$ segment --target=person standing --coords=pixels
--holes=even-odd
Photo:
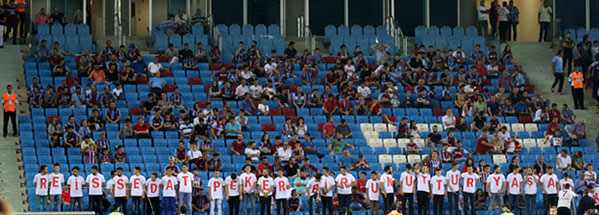
[[[527,168],[526,174],[524,178],[524,191],[525,197],[526,215],[531,215],[536,214],[536,204],[537,189],[538,179],[539,177],[535,174],[534,173],[534,169],[532,168]]]
[[[8,36],[12,31],[13,45],[16,44],[18,25],[20,21],[16,6],[14,1],[10,1],[10,4],[6,7],[4,9],[6,14],[7,20],[7,29],[5,33],[4,31],[4,38],[8,39]]]
[[[592,62],[592,45],[590,40],[589,35],[583,35],[582,40],[578,45],[577,43],[577,49],[576,49],[578,57],[578,66],[582,66],[582,73],[586,75],[588,72],[588,68],[589,66]]]
[[[12,124],[13,134],[16,137],[18,134],[16,123],[16,106],[18,103],[17,97],[16,93],[12,93],[12,86],[8,84],[7,88],[7,92],[3,94],[2,99],[2,103],[4,107],[4,118],[3,137],[7,137],[8,127],[8,123],[9,119]]]
[[[488,176],[486,185],[488,193],[489,200],[488,209],[488,214],[491,214],[495,207],[499,208],[503,208],[503,200],[504,190],[506,189],[506,185],[505,176],[501,172],[500,166],[495,166],[492,174]]]
[[[225,195],[229,205],[229,215],[239,215],[239,211],[240,201],[242,199],[240,189],[243,189],[239,180],[236,173],[232,173],[232,174],[225,178]]]
[[[546,0],[543,3],[543,8],[542,6],[539,10],[538,18],[538,21],[540,25],[540,30],[538,42],[547,42],[548,40],[549,28],[550,26],[551,18],[553,14],[552,8],[549,6],[549,2]]]
[[[25,21],[26,9],[27,5],[26,4],[26,0],[16,0],[17,14],[19,18],[19,26],[20,38],[25,38]]]
[[[183,164],[181,168],[183,170],[177,175],[177,179],[179,186],[179,209],[184,206],[185,206],[189,209],[193,208],[192,207],[192,197],[193,199],[192,192],[193,178],[194,178],[193,174],[187,171],[188,170],[188,166]],[[192,214],[192,210],[188,210],[188,211],[187,215],[191,215]]]
[[[379,210],[381,195],[381,184],[384,183],[380,181],[378,177],[378,173],[376,171],[372,171],[371,174],[371,179],[369,179],[366,183],[366,188],[368,199],[370,203],[370,214],[375,215],[379,214],[380,208]],[[383,213],[387,215],[387,212]]]
[[[386,165],[384,169],[385,173],[382,174],[380,179],[376,179],[381,182],[381,191],[384,202],[384,214],[388,214],[391,210],[391,206],[393,205],[394,197],[395,197],[394,192],[394,187],[397,183],[393,176],[393,172],[392,174],[393,169],[390,165]]]
[[[464,209],[464,215],[467,215],[467,210],[470,210],[470,215],[475,215],[475,207],[474,209],[475,202],[475,198],[476,186],[479,182],[480,176],[474,172],[474,166],[467,166],[467,172],[463,173],[462,173],[461,177],[462,187],[461,186],[462,193],[464,200],[464,206],[463,211]]]
[[[341,166],[340,169],[340,173],[335,179],[336,184],[337,186],[337,190],[340,209],[344,208],[349,211],[349,206],[351,198],[352,190],[351,192],[352,187],[356,185],[356,181],[353,175],[347,173],[347,170],[345,166]]]
[[[573,71],[570,75],[569,77],[569,81],[571,84],[572,94],[574,102],[575,109],[585,109],[584,104],[584,89],[583,87],[584,77],[583,73],[580,72],[578,66],[576,66]]]
[[[254,191],[256,188],[256,181],[257,183],[256,175],[251,172],[251,165],[247,165],[245,166],[244,167],[244,172],[240,175],[242,187],[242,196],[241,196],[243,203],[243,214],[246,215],[255,215],[256,211],[255,212],[256,208]],[[248,212],[248,206],[251,205],[251,209],[249,214]]]
[[[478,32],[480,36],[487,37],[489,32],[488,31],[488,24],[487,15],[489,11],[489,8],[485,6],[485,1],[483,0],[481,0],[479,6],[477,6],[478,21],[477,26]]]
[[[547,173],[541,176],[539,180],[540,186],[543,193],[544,205],[544,209],[545,213],[547,213],[551,207],[556,206],[558,202],[558,194],[557,187],[559,187],[559,181],[557,176],[553,172],[553,167],[549,166],[547,168]],[[570,204],[568,201],[567,205],[570,206]],[[569,211],[568,209],[568,213],[569,215]]]
[[[330,172],[328,167],[323,167],[323,174],[321,180],[321,191],[320,195],[322,199],[323,211],[323,215],[327,215],[327,210],[329,211],[329,215],[333,215],[333,190],[335,187],[335,181]]]
[[[0,7],[0,48],[5,48],[3,47],[4,37],[4,29],[6,25],[7,19],[7,17],[3,7]]]
[[[112,195],[115,202],[115,205],[121,208],[121,211],[125,214],[127,214],[127,207],[129,195],[128,188],[129,180],[128,182],[128,177],[123,175],[123,170],[120,166],[119,168],[118,166],[116,174],[117,174],[114,178],[113,176],[112,185]]]
[[[447,190],[448,199],[449,207],[449,214],[452,215],[456,215],[460,214],[459,211],[458,205],[460,186],[460,181],[461,173],[458,169],[459,165],[459,162],[454,161],[452,164],[452,169],[446,173],[445,177],[446,177],[448,183]]]
[[[157,215],[161,214],[160,209],[160,190],[159,188],[162,183],[162,179],[158,178],[158,174],[156,172],[152,173],[151,178],[147,180],[145,184],[147,201],[148,205],[146,206],[148,214],[152,214]]]
[[[284,169],[280,168],[277,171],[277,176],[274,180],[275,186],[276,186],[275,199],[276,205],[277,215],[282,215],[280,214],[286,215],[288,214],[287,209],[287,199],[290,198],[290,193],[291,185],[289,182],[288,178],[283,175],[283,170]]]
[[[163,192],[163,196],[160,205],[153,205],[154,208],[159,207],[163,210],[163,214],[168,215],[175,215],[177,194],[176,190],[177,182],[177,177],[173,175],[173,170],[167,166],[165,176],[162,177],[161,181],[161,185]]]
[[[409,215],[413,215],[414,194],[415,188],[416,177],[414,173],[412,171],[412,165],[410,164],[406,164],[406,171],[402,173],[400,177],[399,188],[400,193],[403,197],[402,205],[401,208],[403,208],[402,214]]]
[[[509,18],[508,16],[510,16],[509,11],[507,7],[507,2],[502,2],[502,7],[498,8],[499,28],[499,34],[500,42],[505,43],[508,37],[508,30],[511,28]]]
[[[69,190],[70,197],[71,201],[71,211],[82,211],[83,198],[83,194],[82,190],[83,186],[85,183],[85,179],[81,176],[79,174],[79,167],[75,166],[76,167],[73,167],[71,171],[73,175],[70,176],[67,181],[67,186],[66,186]]]
[[[574,49],[576,45],[572,38],[572,34],[571,32],[567,32],[566,37],[562,43],[563,61],[563,71],[565,71],[567,65],[567,69],[568,75],[571,71],[573,62],[573,57]]]
[[[34,176],[34,184],[36,188],[36,199],[35,201],[36,203],[34,211],[46,211],[47,209],[49,182],[48,169],[47,165],[41,165],[39,173]],[[42,210],[39,210],[39,209],[41,205]]]
[[[271,215],[271,199],[274,187],[274,183],[272,178],[269,175],[269,170],[264,168],[262,176],[259,178],[258,183],[259,192],[260,200],[260,215]]]
[[[511,40],[516,41],[517,39],[517,26],[519,23],[519,11],[518,7],[514,6],[514,2],[515,1],[511,0],[509,2],[508,10],[510,15],[509,18],[509,23],[507,37],[507,41]]]
[[[430,194],[431,186],[430,179],[431,177],[429,173],[428,166],[424,164],[421,168],[416,167],[417,183],[417,191],[418,211],[418,215],[428,215],[428,213],[430,202],[430,198],[431,192]]]
[[[141,214],[142,214],[142,207],[143,197],[145,189],[146,178],[142,175],[140,173],[141,169],[138,165],[134,169],[133,173],[135,173],[129,178],[130,186],[130,196],[132,200],[133,213],[136,215]]]
[[[54,171],[53,173],[49,174],[48,178],[50,182],[50,189],[49,193],[50,197],[50,211],[58,211],[60,212],[62,208],[62,188],[64,184],[64,176],[60,171],[60,164],[56,163],[55,163],[53,167]]]
[[[520,198],[523,194],[522,182],[523,182],[522,176],[519,173],[520,168],[518,167],[517,167],[512,169],[512,173],[508,174],[507,178],[508,194],[508,199],[507,203],[515,214],[519,214],[519,205],[521,201],[521,198]]]
[[[308,201],[308,211],[310,215],[314,214],[313,213],[313,208],[312,206],[315,202],[317,214],[319,210],[320,212],[320,206],[319,201],[321,201],[319,197],[320,197],[320,192],[322,188],[319,186],[323,183],[321,181],[323,176],[319,173],[317,173],[314,178],[310,179],[310,180],[307,184],[306,196]],[[323,210],[323,213],[326,213],[326,210]]]
[[[491,26],[491,30],[490,37],[495,38],[497,37],[498,23],[499,14],[498,14],[500,6],[498,2],[498,0],[493,0],[495,1],[492,1],[490,9],[488,13],[489,13],[489,22]]]
[[[558,194],[559,198],[557,205],[557,215],[571,215],[571,207],[573,199],[578,199],[578,198],[577,194],[572,191],[570,187],[572,185],[568,184],[567,184],[563,187],[566,189],[562,189]]]
[[[551,90],[553,92],[555,92],[554,89],[557,84],[558,86],[558,95],[561,95],[563,87],[564,78],[564,74],[563,59],[564,53],[562,50],[558,50],[557,54],[556,55],[552,60],[552,73],[554,76],[554,81],[552,85]]]
[[[599,54],[594,55],[594,62],[590,65],[588,70],[589,72],[588,76],[590,79],[592,87],[592,97],[596,99],[599,103],[599,93],[598,95],[599,89]]]
[[[446,189],[447,191],[447,183],[448,179],[444,176],[442,174],[442,168],[438,168],[434,170],[436,174],[431,179],[431,183],[433,199],[433,214],[436,215],[443,215],[443,209],[444,199],[447,194]]]
[[[98,173],[98,166],[93,165],[92,168],[92,172],[86,178],[86,187],[88,188],[89,204],[90,209],[94,211],[98,215],[103,214],[104,210],[103,207],[104,193],[103,189],[106,183],[105,179],[103,175]]]
[[[224,187],[224,180],[219,176],[220,171],[217,170],[213,172],[214,176],[209,180],[208,185],[208,186],[210,190],[209,194],[210,206],[210,215],[222,215],[222,203]],[[215,207],[217,211],[215,214],[215,209]]]

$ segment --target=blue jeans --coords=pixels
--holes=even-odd
[[[537,41],[541,42],[543,41],[547,42],[548,40],[548,36],[549,32],[550,22],[540,22],[540,27],[539,40]]]
[[[50,195],[50,211],[61,211],[62,198],[62,194],[58,194],[60,195]]]
[[[165,215],[175,215],[176,203],[176,197],[163,197],[161,204],[162,213]]]
[[[519,214],[520,212],[518,207],[521,201],[521,197],[522,196],[518,195],[509,194],[507,203],[510,207],[511,212],[514,214]]]
[[[498,210],[502,210],[503,202],[503,194],[501,193],[491,193],[491,196],[489,197],[488,210],[488,214],[492,214],[492,210],[493,211],[495,206],[496,206],[500,209]]]
[[[46,195],[47,196],[36,195],[36,204],[35,211],[47,211],[47,206],[48,196]],[[41,205],[42,210],[39,210],[39,209]]]
[[[525,195],[525,201],[526,209],[525,214],[528,215],[536,215],[536,194],[528,195],[529,194]]]
[[[141,215],[142,213],[142,197],[134,196],[131,197],[133,213],[135,215]]]
[[[83,197],[71,197],[71,211],[82,211],[82,209]],[[78,207],[77,208],[77,209],[74,208]]]
[[[256,203],[254,194],[253,193],[251,194],[243,194],[243,214],[246,215],[255,215],[256,213]],[[247,208],[248,204],[252,205],[251,206],[250,214],[249,212],[248,214]]]
[[[189,193],[179,192],[179,208],[181,208],[184,204],[188,210],[187,211],[186,215],[191,215],[193,210],[192,207],[192,193]]]

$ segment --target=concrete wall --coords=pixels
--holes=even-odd
[[[286,24],[287,28],[286,29],[286,33],[288,37],[295,37],[297,34],[297,17],[299,16],[303,16],[304,14],[304,9],[305,7],[304,0],[297,0],[295,1],[287,1],[286,4]]]
[[[158,24],[163,21],[164,21],[168,18],[167,9],[167,0],[151,0],[152,2],[152,25],[154,25]]]

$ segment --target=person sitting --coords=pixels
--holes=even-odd
[[[138,123],[133,127],[134,133],[135,136],[139,138],[149,138],[150,136],[149,129],[149,125],[145,123],[145,121],[143,117],[139,117],[138,119]]]
[[[571,138],[573,141],[574,144],[575,142],[578,146],[579,145],[578,140],[586,138],[586,124],[585,126],[586,120],[583,118],[573,126],[566,126],[565,130]]]
[[[351,210],[365,210],[365,206],[367,203],[367,201],[363,193],[359,192],[358,188],[357,187],[353,187],[351,188],[352,192],[350,201],[349,206]]]

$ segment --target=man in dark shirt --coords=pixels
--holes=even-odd
[[[199,187],[197,195],[193,198],[193,202],[192,206],[194,214],[197,213],[203,214],[207,214],[207,213],[209,206],[210,201],[209,201],[208,197],[204,194],[204,189]]]
[[[64,22],[65,14],[59,11],[59,9],[56,5],[53,9],[53,13],[50,16],[50,20],[52,23],[59,24],[64,24]]]
[[[199,118],[199,124],[194,127],[194,132],[192,136],[194,136],[195,137],[191,139],[194,139],[198,137],[202,138],[203,137],[208,137],[209,133],[209,130],[208,125],[205,124],[203,119],[201,118]]]
[[[286,58],[290,58],[294,60],[296,59],[297,53],[296,49],[294,48],[294,44],[295,44],[292,40],[290,43],[289,41],[288,49],[287,47],[284,51],[284,54]]]
[[[428,146],[431,147],[436,147],[440,142],[442,138],[442,137],[438,132],[438,126],[434,125],[432,129],[432,131],[427,137],[426,141]]]
[[[0,7],[0,48],[3,48],[4,34],[1,32],[4,32],[4,29],[6,25],[6,14],[3,7]]]
[[[181,60],[187,59],[189,57],[193,57],[193,52],[190,48],[189,50],[189,46],[186,42],[183,49],[179,51],[179,53],[181,56]]]
[[[582,67],[582,71],[580,71],[584,74],[587,74],[589,65],[592,63],[592,53],[591,48],[592,50],[592,44],[590,40],[589,35],[584,35],[581,42],[577,45],[577,54],[579,57],[579,61]]]
[[[297,175],[299,171],[299,167],[296,162],[296,158],[295,157],[291,157],[288,164],[284,166],[285,175],[288,177],[293,177]]]
[[[8,38],[9,33],[12,32],[13,38],[13,44],[16,44],[17,32],[17,27],[20,20],[20,19],[17,12],[17,8],[14,1],[11,1],[10,5],[3,9],[6,11],[4,11],[6,18],[7,30],[4,34],[4,38]]]
[[[538,156],[537,160],[539,161],[535,164],[533,168],[534,168],[535,174],[540,175],[538,176],[545,174],[546,172],[547,164],[543,162],[543,156]]]
[[[563,71],[566,71],[566,65],[568,74],[571,72],[573,61],[573,50],[575,47],[575,43],[572,39],[572,34],[573,33],[569,32],[566,35],[566,37],[562,43],[563,52],[563,60],[562,64],[563,68]]]
[[[143,108],[144,114],[151,114],[152,110],[157,104],[155,100],[154,99],[153,93],[149,93],[148,96],[148,100],[144,103],[143,104]]]

